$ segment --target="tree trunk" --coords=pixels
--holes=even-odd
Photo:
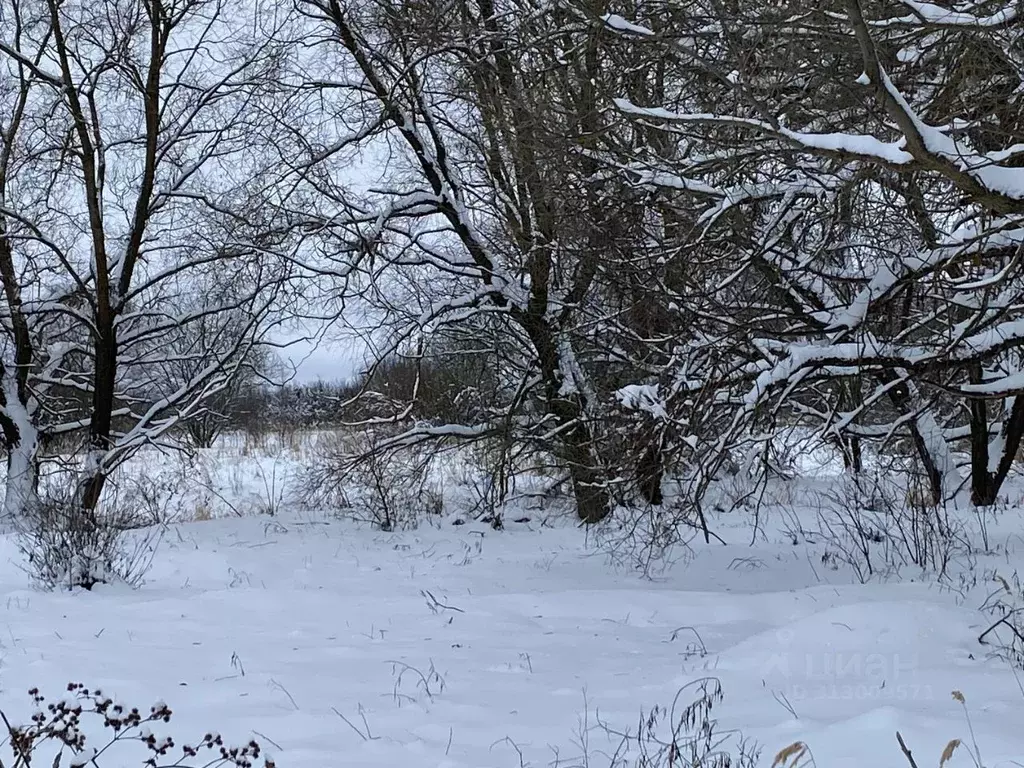
[[[527,313],[520,316],[522,326],[530,336],[538,355],[543,377],[547,412],[553,416],[562,429],[557,438],[556,450],[567,464],[576,500],[579,519],[588,524],[600,522],[610,514],[612,507],[605,470],[596,449],[593,432],[586,420],[586,398],[578,389],[579,382],[567,382],[555,333],[540,308],[546,305],[546,294],[542,294],[545,304],[536,301],[536,292],[531,298],[530,306]],[[571,393],[564,392],[567,383],[571,384]]]
[[[22,435],[14,445],[8,445],[7,470],[3,506],[3,519],[5,523],[18,518],[23,518],[31,511],[38,501],[38,470],[37,441],[33,433]]]
[[[842,454],[844,463],[844,469],[856,475],[862,474],[863,468],[861,442],[860,436],[854,435],[840,435],[838,437],[839,448]],[[838,388],[839,408],[852,412],[863,405],[863,396],[861,390],[861,381],[859,377],[851,377],[840,382]]]
[[[80,481],[78,498],[79,502],[79,508],[85,517],[91,520],[95,519],[96,510],[106,479],[106,474],[99,469],[87,475],[83,475]]]
[[[1024,396],[1014,396],[1009,413],[1003,422],[1000,437],[998,442],[1000,453],[994,473],[989,470],[991,449],[987,419],[984,426],[984,432],[980,432],[981,422],[974,418],[976,408],[972,400],[971,444],[972,454],[972,503],[978,506],[990,506],[995,503],[1004,482],[1011,468],[1024,436]]]
[[[932,415],[926,411],[919,414],[908,426],[915,449],[925,471],[931,501],[936,507],[959,497],[960,488],[952,487],[958,483],[956,468]],[[903,382],[888,389],[888,398],[900,414],[910,414],[916,410],[916,392],[911,382]],[[882,371],[875,375],[880,381],[887,384],[895,382],[897,374],[890,371]]]
[[[845,441],[844,458],[844,462],[846,465],[846,469],[856,475],[862,474],[863,470],[861,438],[855,435],[850,437]]]
[[[649,504],[656,506],[662,504],[663,500],[662,484],[664,473],[664,469],[662,457],[662,440],[660,435],[652,439],[638,461],[636,471],[636,483],[642,498]]]
[[[30,511],[38,497],[37,493],[39,441],[39,434],[33,423],[29,410],[25,404],[25,390],[23,386],[23,374],[12,376],[0,366],[3,383],[0,394],[0,435],[7,453],[7,476],[5,484],[4,501],[0,516],[7,523],[13,518],[21,517]]]
[[[587,425],[578,421],[562,438],[562,449],[563,457],[568,466],[579,518],[584,524],[593,524],[603,521],[611,512],[611,501],[606,482],[606,478],[593,446],[591,431]]]
[[[116,380],[117,354],[117,342],[109,305],[109,296],[100,294],[99,333],[95,341],[95,360],[88,448],[75,496],[76,511],[82,514],[84,523],[95,525],[96,521],[96,511],[107,476],[102,463],[111,446]]]
[[[977,506],[988,506],[993,503],[998,492],[998,488],[994,487],[994,478],[989,469],[989,424],[987,404],[985,400],[980,398],[974,398],[969,401],[970,423],[971,471],[971,501]],[[973,385],[980,385],[984,379],[981,363],[975,362],[969,366],[969,382]]]

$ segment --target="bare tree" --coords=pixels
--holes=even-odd
[[[110,471],[140,446],[155,440],[230,381],[242,356],[266,339],[280,311],[290,225],[270,215],[279,151],[261,120],[267,103],[278,98],[277,77],[288,43],[281,37],[288,22],[272,3],[233,3],[210,0],[112,0],[104,3],[16,0],[0,19],[0,59],[5,71],[0,176],[0,269],[5,291],[2,424],[10,463],[6,512],[15,515],[31,500],[37,435],[82,432],[85,447],[74,504],[90,519]],[[217,334],[219,342],[205,364],[154,399],[153,375],[175,355],[174,344],[197,332]],[[201,290],[210,271],[239,287],[234,293],[188,304],[175,299]],[[76,391],[88,404],[82,413],[66,413],[57,394]]]
[[[607,173],[595,156],[600,145],[613,140],[603,94],[630,74],[610,62],[602,49],[622,43],[595,22],[602,10],[473,0],[441,1],[399,6],[387,1],[348,6],[337,0],[303,0],[301,6],[316,26],[319,48],[331,58],[303,70],[301,91],[345,117],[346,124],[321,125],[323,133],[309,148],[310,161],[296,171],[337,200],[319,211],[324,236],[342,256],[334,273],[345,281],[349,299],[371,306],[384,360],[395,350],[414,357],[431,348],[469,347],[491,356],[502,384],[487,414],[474,424],[411,426],[393,444],[429,439],[471,439],[515,430],[517,439],[553,452],[567,471],[581,520],[594,523],[609,515],[621,485],[616,436],[609,417],[611,371],[621,368],[605,300],[621,269],[646,257],[643,211],[620,178]],[[379,187],[359,189],[342,183],[343,163],[358,149],[376,154],[389,172]],[[351,226],[336,226],[342,212]]]

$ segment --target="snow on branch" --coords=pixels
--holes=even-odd
[[[935,4],[916,0],[899,0],[912,12],[908,15],[870,22],[872,27],[912,26],[925,25],[936,27],[967,29],[994,29],[1006,27],[1020,19],[1020,7],[1007,6],[993,13],[982,15],[980,11],[975,12],[981,4],[977,4],[965,10],[955,10],[939,6]]]
[[[646,27],[632,23],[621,16],[614,14],[605,14],[600,18],[608,28],[618,33],[633,37],[651,37],[655,36],[654,31]]]
[[[946,177],[980,204],[999,214],[1024,213],[1024,169],[1002,166],[993,154],[978,152],[966,137],[951,135],[943,130],[928,124],[917,114],[901,91],[892,81],[881,62],[872,37],[869,23],[865,20],[858,0],[845,0],[846,11],[859,45],[864,63],[864,71],[882,99],[890,116],[905,137],[897,144],[924,168],[936,171]]]
[[[615,392],[616,398],[625,410],[637,410],[648,413],[657,419],[668,420],[668,415],[664,400],[657,385],[645,385],[633,384],[621,388]]]
[[[914,156],[905,150],[902,142],[884,142],[872,136],[860,134],[834,133],[812,133],[795,131],[763,121],[736,116],[707,113],[678,113],[662,108],[647,108],[634,105],[628,99],[614,99],[618,109],[634,118],[647,118],[662,122],[744,128],[785,141],[792,146],[812,152],[828,153],[887,165],[908,166],[914,162]]]

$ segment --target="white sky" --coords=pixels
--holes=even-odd
[[[279,357],[286,363],[297,368],[293,384],[309,383],[317,380],[336,381],[348,379],[358,374],[364,365],[365,348],[356,340],[333,341],[325,340],[314,346],[313,342],[299,341],[277,352]]]

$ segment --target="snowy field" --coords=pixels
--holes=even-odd
[[[230,743],[257,738],[281,768],[340,766],[483,768],[637,765],[637,744],[628,740],[656,706],[666,709],[653,729],[659,739],[672,733],[672,717],[699,695],[699,680],[714,677],[725,696],[711,714],[736,766],[741,737],[762,747],[758,765],[771,765],[778,751],[798,740],[807,744],[818,768],[909,765],[894,737],[899,730],[921,768],[934,767],[951,738],[964,740],[946,766],[1010,767],[1024,759],[1024,695],[1018,673],[977,638],[995,619],[978,608],[1024,561],[1018,508],[1005,509],[985,521],[987,548],[955,563],[941,584],[910,567],[860,583],[851,568],[822,559],[826,545],[793,532],[800,519],[815,514],[800,492],[761,510],[761,533],[751,545],[751,513],[739,510],[711,521],[726,543],[697,544],[672,566],[647,577],[616,564],[578,528],[535,514],[498,532],[483,524],[452,525],[450,514],[414,531],[387,534],[287,503],[303,458],[284,450],[277,458],[248,456],[237,447],[211,452],[186,488],[194,514],[164,528],[153,565],[142,588],[106,587],[91,593],[51,594],[31,589],[12,539],[0,540],[0,707],[12,721],[27,721],[34,709],[25,692],[33,686],[58,699],[70,680],[98,687],[132,707],[163,701],[176,713],[166,730],[184,743],[215,729]],[[146,754],[135,744],[122,744],[105,767],[140,765]],[[276,504],[277,517],[258,516],[261,496]],[[147,472],[158,476],[159,456],[148,456]],[[227,501],[241,514],[224,516]],[[962,691],[967,709],[951,695]]]

